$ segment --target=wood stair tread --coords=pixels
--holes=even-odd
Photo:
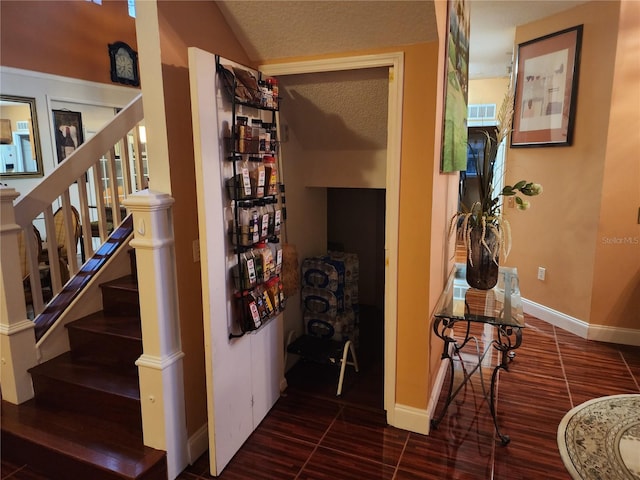
[[[142,335],[141,322],[139,316],[125,315],[127,316],[106,314],[103,310],[82,318],[68,324],[66,328],[72,328],[81,329],[89,332],[107,334],[142,341]]]
[[[120,277],[101,284],[100,285],[101,288],[107,288],[138,292],[138,284],[135,275],[125,275],[127,276]]]
[[[68,383],[85,387],[89,389],[116,395],[139,401],[140,396],[137,367],[133,365],[127,368],[108,368],[103,365],[83,362],[76,362],[72,359],[71,352],[67,352],[32,368],[28,371],[33,375],[40,375]]]
[[[142,434],[139,429],[131,428],[96,417],[39,405],[33,399],[20,405],[14,405],[2,400],[2,436],[10,435],[27,442],[34,442],[44,449],[57,454],[62,454],[81,462],[96,466],[100,469],[118,473],[118,478],[141,478],[145,472],[164,462],[165,452],[143,446]]]

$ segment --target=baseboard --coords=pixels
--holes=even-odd
[[[435,415],[438,402],[446,376],[447,372],[449,369],[449,359],[443,359],[440,364],[433,386],[431,390],[431,394],[427,408],[427,414],[429,418],[429,424],[428,422],[429,429],[431,424],[431,420]],[[451,344],[451,348],[453,347]]]
[[[588,335],[589,325],[587,322],[581,320],[527,299],[523,298],[522,300],[524,312],[562,329],[586,339]]]
[[[532,301],[522,298],[524,313],[532,315],[553,325],[589,340],[619,344],[636,346],[640,346],[640,330],[625,328],[591,324]]]
[[[587,339],[596,341],[627,345],[636,346],[640,346],[640,330],[634,329],[597,325],[589,325]]]
[[[209,448],[208,430],[208,426],[205,422],[188,440],[188,460],[190,465],[193,465]]]
[[[429,433],[430,418],[426,410],[399,404],[395,404],[394,411],[394,427],[404,430],[425,435]]]

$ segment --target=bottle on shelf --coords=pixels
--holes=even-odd
[[[266,155],[263,157],[263,161],[265,168],[265,195],[272,196],[277,194],[277,171],[276,158],[270,155]]]

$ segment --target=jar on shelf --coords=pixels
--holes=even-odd
[[[260,242],[265,241],[269,235],[270,213],[265,200],[259,203],[258,207],[260,226]]]
[[[265,191],[265,168],[260,157],[250,157],[249,160],[250,165],[249,172],[250,177],[251,181],[252,195],[255,198],[260,198],[264,197]]]
[[[257,303],[250,291],[243,291],[236,294],[238,308],[236,309],[237,315],[236,322],[240,327],[243,332],[254,330],[260,327],[261,323],[260,313],[258,309]]]
[[[270,77],[266,80],[268,88],[271,90],[271,103],[270,107],[276,109],[278,108],[278,104],[279,90],[278,81],[275,77]]]
[[[265,195],[272,196],[277,194],[277,167],[276,158],[266,154],[263,158],[263,162],[265,167]]]
[[[248,124],[248,117],[244,116],[236,116],[236,136],[237,142],[236,147],[236,151],[242,153],[249,153],[249,143],[251,140],[251,128]]]
[[[260,145],[261,152],[267,153],[271,153],[271,123],[267,122],[263,122],[262,126],[264,130],[264,145],[262,145],[263,138],[260,139],[261,144]]]
[[[272,277],[265,285],[265,289],[268,294],[274,309],[274,313],[281,311],[280,303],[279,286],[278,287],[279,281],[279,277]]]
[[[270,241],[268,244],[272,254],[274,266],[274,274],[279,276],[282,271],[283,251],[279,241],[275,240],[276,241]]]

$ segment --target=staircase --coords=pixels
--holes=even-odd
[[[137,278],[132,274],[101,284],[103,310],[72,322],[66,325],[71,350],[30,369],[35,393],[35,398],[17,406],[2,400],[1,436],[3,460],[26,465],[51,479],[89,479],[93,480],[136,479],[146,480],[167,479],[166,452],[143,446],[143,440],[138,371],[135,361],[143,352]],[[131,250],[132,266],[135,259]]]

